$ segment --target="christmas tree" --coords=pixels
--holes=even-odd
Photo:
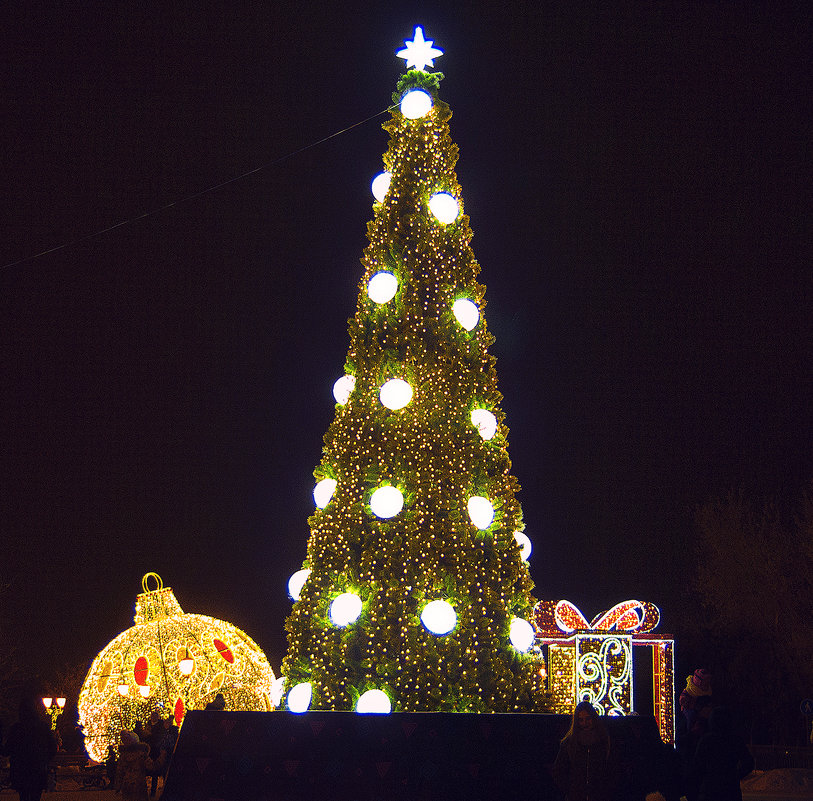
[[[469,245],[472,235],[454,168],[459,153],[449,134],[450,109],[437,95],[442,74],[425,71],[441,53],[419,28],[398,55],[406,59],[407,70],[398,83],[390,120],[382,126],[391,135],[383,173],[373,182],[374,218],[369,224],[356,314],[349,322],[350,342],[344,376],[334,385],[337,413],[325,436],[322,461],[314,473],[316,511],[309,521],[311,531],[304,566],[288,585],[295,604],[286,624],[289,647],[283,665],[289,709],[356,709],[360,711],[532,711],[544,707],[542,662],[533,646],[531,580],[526,561],[529,549],[510,461],[494,358],[487,351],[493,341],[483,316],[485,288],[475,281],[480,268]]]

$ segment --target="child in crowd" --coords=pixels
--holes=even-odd
[[[148,801],[148,795],[146,779],[148,765],[149,745],[139,741],[138,735],[131,731],[121,731],[121,742],[116,769],[115,789],[121,792],[122,801]]]

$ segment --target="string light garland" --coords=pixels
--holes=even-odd
[[[348,325],[349,345],[343,373],[354,378],[350,391],[335,392],[335,415],[325,435],[321,462],[314,472],[318,483],[329,477],[338,483],[330,501],[309,518],[310,535],[302,569],[310,571],[286,622],[288,649],[282,669],[288,691],[285,703],[292,710],[337,709],[364,711],[370,698],[379,711],[544,711],[547,707],[542,659],[533,645],[531,577],[514,535],[524,528],[509,456],[507,435],[485,310],[485,288],[476,281],[480,267],[470,247],[472,233],[455,170],[458,152],[449,132],[450,109],[437,95],[440,74],[422,71],[440,54],[419,30],[401,55],[413,69],[402,76],[386,130],[390,137],[381,175],[377,178],[355,314]],[[348,592],[357,597],[361,612],[342,626],[333,619],[334,601]],[[390,400],[389,388],[405,391],[399,399]]]
[[[139,721],[146,725],[155,710],[164,718],[173,713],[179,725],[188,709],[202,709],[219,693],[223,694],[228,709],[266,711],[275,708],[270,698],[275,676],[263,652],[249,636],[233,624],[204,615],[184,614],[170,587],[165,588],[158,574],[148,573],[142,579],[142,593],[137,596],[134,625],[114,638],[95,658],[86,677],[78,699],[79,720],[84,729],[86,749],[92,760],[105,761],[109,745],[118,748],[121,729],[132,730]],[[152,580],[156,588],[149,589]]]
[[[145,210],[137,215],[120,220],[112,225],[91,232],[74,239],[14,261],[0,265],[0,271],[7,269],[74,246],[168,210],[212,192],[216,191],[230,184],[244,179],[270,167],[278,165],[297,155],[346,133],[389,112],[389,107],[318,140],[312,142],[264,164],[206,188],[178,198],[161,206]]]

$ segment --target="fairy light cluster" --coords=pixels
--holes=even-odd
[[[674,640],[652,633],[660,621],[660,612],[653,604],[634,600],[622,602],[588,622],[579,609],[568,600],[540,601],[535,606],[533,619],[538,645],[547,649],[547,678],[553,711],[569,714],[577,702],[588,700],[601,714],[624,715],[643,710],[636,708],[633,692],[633,647],[651,648],[652,663],[653,710],[664,742],[674,742]]]
[[[219,693],[224,695],[227,709],[263,711],[275,708],[271,698],[274,674],[263,652],[247,634],[230,623],[204,615],[184,614],[172,590],[164,587],[159,576],[151,572],[142,579],[143,592],[137,596],[134,625],[114,638],[95,658],[85,679],[78,701],[80,723],[84,728],[86,749],[92,760],[103,761],[110,745],[117,749],[121,730],[133,728],[137,722],[147,723],[152,712],[157,710],[164,718],[172,713],[179,725],[188,709],[202,709]],[[149,590],[149,580],[155,581],[156,587]]]
[[[325,436],[321,462],[314,472],[316,482],[333,481],[330,499],[313,513],[303,570],[309,570],[286,624],[289,646],[283,665],[289,710],[302,712],[308,709],[383,709],[381,693],[397,711],[526,711],[543,709],[545,699],[537,651],[533,647],[531,579],[523,553],[529,549],[516,537],[524,528],[511,466],[494,358],[487,351],[493,340],[484,317],[485,288],[476,281],[480,268],[469,245],[472,235],[454,168],[459,153],[449,133],[450,108],[438,98],[433,78],[418,68],[402,78],[400,90],[410,103],[396,104],[383,128],[391,135],[381,174],[373,181],[373,214],[359,280],[356,314],[349,322],[349,346],[343,376],[334,387],[336,414]],[[349,593],[361,600],[359,615],[343,626],[333,621],[334,600]]]

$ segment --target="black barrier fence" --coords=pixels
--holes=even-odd
[[[777,746],[753,745],[748,747],[754,757],[756,770],[765,771],[775,769],[813,769],[813,746],[793,747]]]
[[[285,712],[191,712],[184,723],[162,797],[163,801],[230,801],[323,799],[331,801],[440,801],[500,799],[522,792],[539,801],[557,798],[549,772],[561,739],[569,724],[569,716],[534,714],[398,713],[387,715],[361,715],[351,712],[309,712],[300,716]],[[625,719],[606,719],[611,731],[625,726]]]

